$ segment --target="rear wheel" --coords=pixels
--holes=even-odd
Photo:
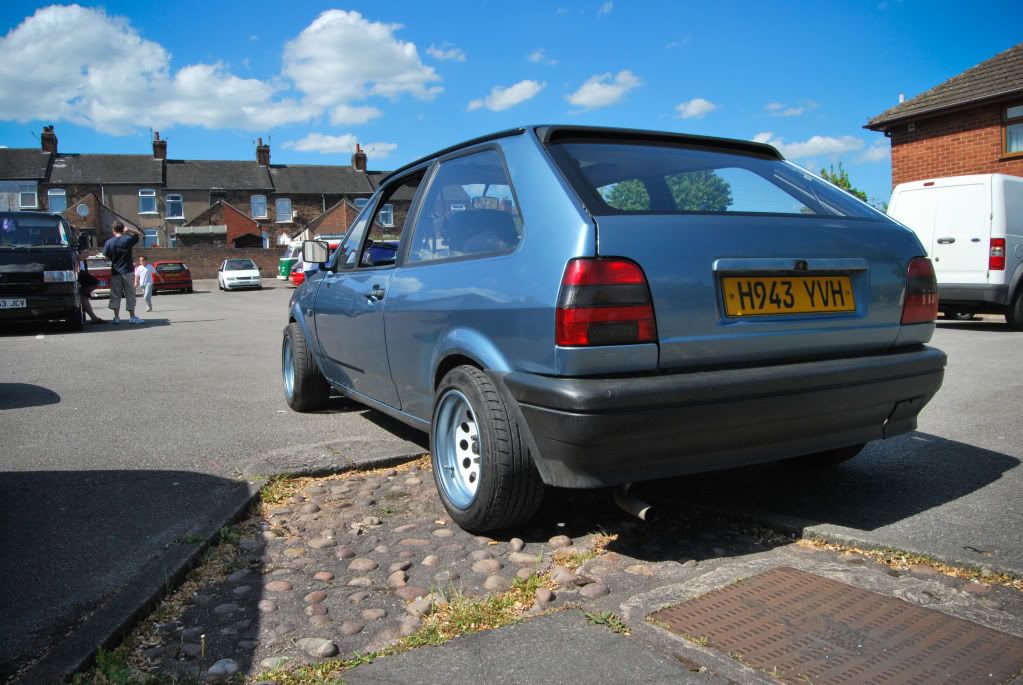
[[[1010,329],[1017,331],[1023,331],[1023,287],[1020,287],[1008,309],[1006,315],[1006,320]]]
[[[82,331],[84,328],[84,322],[85,320],[83,307],[79,306],[73,310],[67,321],[67,326],[70,331]]]
[[[442,502],[454,522],[467,531],[482,532],[505,528],[526,522],[535,515],[542,502],[545,488],[519,432],[519,428],[498,391],[488,376],[474,366],[458,366],[445,376],[436,390],[430,437],[434,477]]]
[[[312,411],[324,408],[328,403],[330,395],[330,387],[308,350],[304,336],[300,326],[293,322],[287,327],[282,346],[282,371],[286,400],[292,409],[302,412]]]

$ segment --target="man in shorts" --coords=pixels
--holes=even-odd
[[[129,315],[128,324],[142,324],[143,320],[135,316],[135,306],[136,302],[132,248],[138,243],[142,234],[137,229],[125,227],[124,223],[117,221],[112,226],[113,237],[106,241],[102,254],[111,261],[111,277],[109,307],[114,313],[112,323],[116,325],[120,323],[119,311],[122,297],[126,300],[126,309]]]

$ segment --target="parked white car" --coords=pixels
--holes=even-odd
[[[950,319],[980,313],[1005,314],[1009,327],[1023,331],[1023,178],[1000,174],[985,174],[929,179],[900,184],[894,190],[888,210],[888,215],[912,229],[928,251],[936,273],[940,308]]]
[[[250,259],[227,259],[222,263],[218,272],[218,285],[221,290],[232,290],[244,288],[262,289],[262,277],[257,265]]]

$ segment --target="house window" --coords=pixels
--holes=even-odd
[[[363,198],[362,197],[354,199],[354,204],[359,211],[365,208],[365,207],[369,202],[369,198]]]
[[[34,209],[38,207],[37,185],[33,183],[18,184],[19,192],[19,208],[24,209]]]
[[[157,229],[145,229],[143,232],[143,247],[155,247],[159,246],[159,235]]]
[[[1004,144],[1004,150],[1005,154],[1010,155],[1023,154],[1023,104],[1019,105],[1007,107],[1005,111]]]
[[[250,198],[251,217],[258,219],[263,219],[267,218],[267,204],[265,195],[252,195]]]
[[[393,204],[387,203],[389,204],[384,204],[378,214],[378,221],[382,227],[394,227],[394,221]]]
[[[183,196],[180,194],[168,194],[165,196],[166,210],[166,219],[184,219]]]
[[[66,190],[60,189],[50,189],[47,191],[48,197],[48,207],[50,212],[57,213],[63,213],[67,208]]]
[[[152,189],[139,189],[139,214],[157,214],[157,204],[156,191]]]
[[[290,198],[277,198],[275,201],[275,219],[276,223],[290,223],[292,220],[292,204]]]

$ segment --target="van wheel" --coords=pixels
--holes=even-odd
[[[301,327],[295,321],[287,327],[282,346],[282,369],[284,389],[287,402],[292,409],[301,412],[306,412],[322,409],[327,405],[330,395],[330,387],[308,350]]]
[[[473,366],[464,365],[455,368],[444,377],[436,390],[430,436],[433,473],[442,502],[454,522],[468,532],[484,532],[511,527],[526,522],[534,516],[542,503],[545,487],[504,400],[488,376]]]
[[[68,320],[67,324],[69,331],[82,331],[84,328],[84,320],[85,320],[83,307],[79,306],[73,310]]]
[[[1006,320],[1009,328],[1015,331],[1023,331],[1023,288],[1019,288],[1006,314]]]

